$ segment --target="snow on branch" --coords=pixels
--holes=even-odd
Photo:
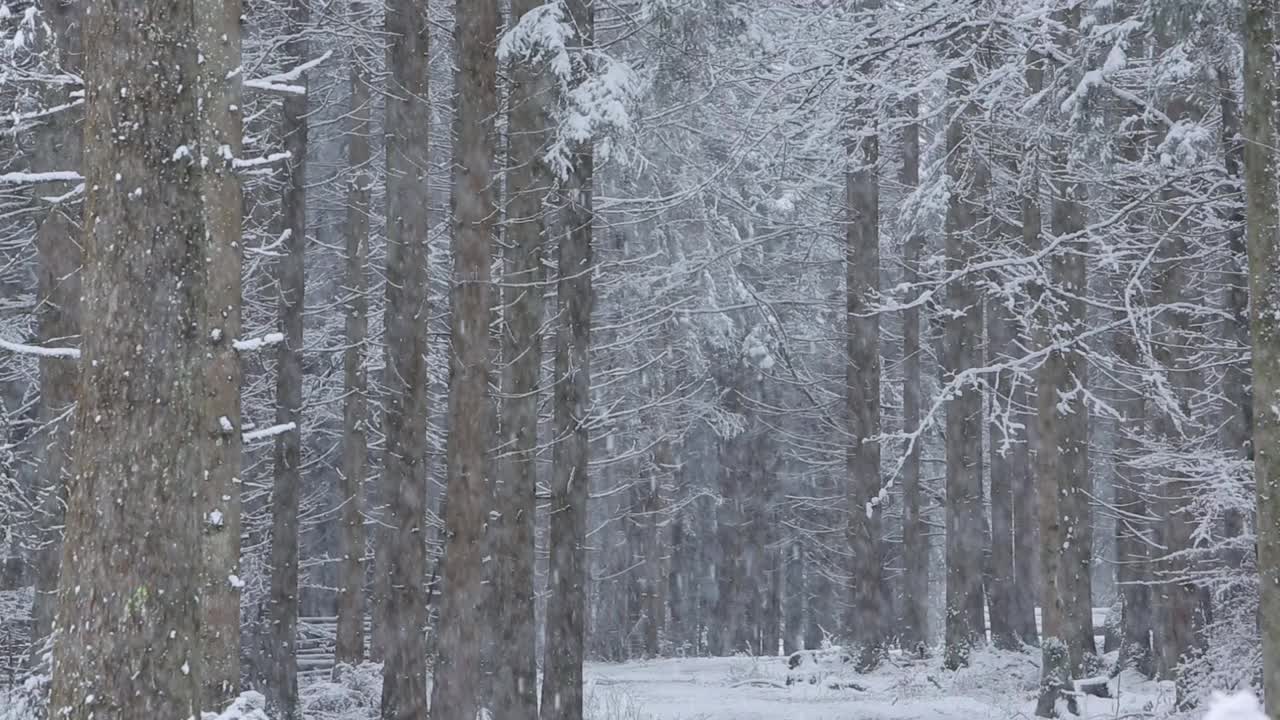
[[[255,338],[244,340],[236,340],[233,344],[234,349],[241,352],[250,352],[260,350],[267,347],[279,344],[285,339],[283,333],[270,333],[259,338]]]
[[[303,73],[318,66],[329,59],[332,55],[332,49],[322,55],[285,72],[254,79],[246,79],[243,83],[245,87],[271,92],[300,95],[306,95],[306,87],[292,83],[300,79]],[[237,68],[227,75],[229,79],[239,73],[241,69]]]
[[[287,151],[273,153],[264,157],[244,159],[242,158],[236,158],[232,160],[232,164],[235,169],[245,169],[258,167],[273,164],[287,160],[291,157],[291,153]]]
[[[245,443],[250,443],[271,438],[297,429],[296,423],[290,422],[242,433],[242,441]]]
[[[22,354],[53,358],[78,359],[81,354],[79,348],[52,348],[18,343],[0,339],[0,348],[18,354]]]
[[[80,182],[84,179],[79,173],[72,171],[55,171],[39,173],[15,172],[0,174],[0,185],[21,185],[38,184],[50,182]]]

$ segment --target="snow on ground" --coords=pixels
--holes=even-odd
[[[976,656],[972,666],[953,673],[942,669],[938,658],[915,662],[895,655],[891,663],[871,674],[834,673],[809,684],[805,678],[788,687],[786,657],[693,658],[587,665],[587,720],[976,720],[1033,717],[1039,665],[1034,655],[985,651]],[[1111,694],[1119,699],[1085,698],[1086,718],[1157,717],[1169,712],[1173,692],[1170,684],[1157,684],[1126,673],[1110,683]]]

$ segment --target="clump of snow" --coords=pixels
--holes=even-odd
[[[230,706],[220,713],[202,712],[202,720],[271,720],[265,711],[265,699],[263,695],[254,691],[246,691],[239,696]]]
[[[1214,692],[1209,702],[1209,708],[1203,720],[1268,720],[1257,698],[1250,692],[1246,691],[1230,695]]]

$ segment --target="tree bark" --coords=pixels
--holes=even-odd
[[[585,604],[585,526],[589,483],[590,345],[591,314],[594,301],[592,285],[593,261],[592,237],[594,148],[590,140],[572,148],[571,166],[563,187],[565,233],[561,236],[558,263],[558,322],[556,342],[554,418],[555,438],[550,505],[549,566],[540,720],[583,720],[583,660]],[[594,0],[567,0],[569,21],[578,34],[580,61],[584,62],[594,46]]]
[[[904,461],[902,472],[902,549],[904,573],[902,588],[903,608],[900,631],[902,647],[912,652],[925,647],[928,642],[929,539],[923,519],[923,494],[921,484],[921,457],[924,441],[922,437],[916,439]],[[916,306],[903,311],[903,432],[916,432],[920,429],[922,396],[920,311]],[[901,147],[902,157],[900,180],[904,188],[918,189],[920,176],[920,145],[919,102],[918,97],[912,96],[904,103],[903,112],[908,121],[904,128]],[[919,282],[919,265],[924,236],[921,229],[912,227],[903,245],[904,282],[909,284]]]
[[[367,475],[368,372],[365,362],[368,330],[368,258],[371,177],[370,128],[372,98],[371,77],[374,57],[366,41],[359,38],[353,40],[350,74],[351,92],[349,129],[347,137],[348,168],[352,173],[347,190],[345,281],[343,291],[346,295],[345,322],[343,429],[339,497],[342,504],[339,539],[340,557],[337,598],[337,625],[335,643],[335,674],[340,665],[358,665],[365,657],[364,619],[365,613],[365,535],[363,505],[364,482]],[[360,0],[349,0],[349,18],[354,27],[365,25],[371,5]]]
[[[307,109],[307,94],[289,94],[283,101],[282,125],[283,145],[290,154],[281,205],[285,237],[283,255],[276,265],[280,330],[285,339],[278,347],[277,394],[277,424],[294,423],[293,429],[276,436],[273,469],[270,601],[268,610],[271,660],[266,690],[267,704],[281,720],[297,719],[297,621],[299,612],[298,573],[299,553],[298,520],[301,485],[301,412],[304,368],[302,363],[305,289]],[[285,44],[285,54],[295,66],[308,60],[308,43],[305,29],[309,21],[308,5],[302,0],[290,0],[287,11],[291,39]]]
[[[859,670],[865,672],[879,666],[885,652],[880,603],[883,583],[881,527],[882,519],[880,464],[880,397],[879,314],[869,311],[880,286],[879,251],[879,140],[875,126],[855,129],[849,144],[845,182],[847,222],[846,227],[846,402],[850,434],[846,456],[847,535],[851,553],[850,584],[851,605],[848,626]]]
[[[497,110],[495,50],[498,19],[497,0],[477,0],[456,6],[458,69],[456,76],[457,107],[454,155],[454,266],[450,369],[447,508],[445,518],[447,538],[442,571],[443,589],[431,705],[433,720],[474,720],[479,709],[482,671],[483,579],[482,546],[491,503],[487,482],[488,452],[494,439],[489,392],[490,354],[490,248],[495,213],[493,122]]]
[[[534,572],[538,418],[542,353],[545,215],[544,206],[553,180],[542,158],[547,141],[549,121],[544,104],[548,86],[545,69],[520,60],[512,63],[508,121],[508,216],[504,249],[503,322],[502,421],[504,462],[500,466],[501,479],[495,497],[498,514],[494,529],[497,567],[495,593],[500,604],[498,637],[502,638],[503,650],[496,653],[493,704],[494,716],[514,720],[537,719],[537,670]],[[512,24],[542,4],[537,0],[513,0]]]
[[[205,260],[217,241],[206,229],[198,158],[175,159],[175,149],[200,136],[198,59],[193,4],[153,0],[93,1],[84,15],[86,225],[85,230],[84,307],[94,309],[94,321],[84,324],[70,491],[60,591],[50,716],[62,718],[199,718],[201,709],[200,583],[201,479],[213,458],[210,452],[220,434],[219,409],[207,396],[213,331],[223,295]]]
[[[378,566],[386,575],[375,579],[383,605],[376,637],[384,661],[381,712],[382,720],[405,720],[422,717],[427,711],[426,624],[426,546],[423,532],[427,492],[426,452],[427,386],[426,364],[428,192],[429,142],[428,69],[429,34],[426,8],[413,0],[396,0],[387,5],[385,23],[389,74],[386,113],[387,241],[384,341],[386,357],[384,415],[385,452],[382,485],[388,526],[380,534]]]
[[[201,486],[201,512],[206,513],[201,544],[203,580],[201,640],[205,659],[202,678],[204,706],[220,711],[240,694],[240,575],[241,373],[241,364],[233,343],[241,334],[242,276],[242,188],[232,161],[223,154],[225,147],[233,158],[240,157],[242,142],[242,80],[241,73],[240,0],[198,0],[195,5],[196,44],[202,59],[199,72],[201,181],[205,228],[209,239],[206,260],[209,288],[208,325],[211,343],[206,381],[206,397],[210,410],[218,416],[219,433],[210,439],[209,456]]]
[[[971,647],[985,641],[985,623],[983,615],[983,556],[984,532],[982,435],[983,389],[976,378],[962,382],[946,405],[946,583],[945,666],[951,670],[968,664]],[[953,185],[946,217],[946,247],[947,269],[950,273],[965,267],[978,251],[980,220],[971,204],[980,194],[981,177],[966,178],[966,168],[970,161],[978,161],[967,125],[976,108],[967,96],[974,79],[973,68],[966,64],[949,71],[948,94],[961,107],[947,126],[947,172]],[[949,285],[948,305],[951,311],[945,326],[944,368],[949,382],[982,365],[983,312],[975,279],[966,276]]]
[[[39,360],[40,401],[37,420],[50,433],[40,446],[36,482],[38,490],[37,549],[35,556],[35,591],[31,636],[33,648],[30,658],[34,662],[40,658],[40,645],[52,630],[58,602],[57,593],[71,443],[69,414],[75,402],[79,369],[74,361],[46,357]],[[40,343],[54,345],[73,342],[80,334],[80,319],[82,246],[81,211],[71,202],[54,203],[38,221],[36,235],[38,298],[36,313]],[[83,141],[78,112],[70,108],[51,116],[35,130],[33,159],[40,164],[35,171],[80,170],[82,163]],[[66,0],[40,0],[45,20],[49,25],[51,59],[58,72],[79,76],[82,68],[81,28],[84,2]],[[51,107],[69,103],[72,86],[50,83],[44,103]],[[74,189],[74,183],[53,183],[36,188],[37,197],[62,197]]]
[[[1274,149],[1276,141],[1274,103],[1276,97],[1274,3],[1267,0],[1247,0],[1245,7],[1244,123],[1247,232],[1249,257],[1253,387],[1254,402],[1268,408],[1280,392],[1280,306],[1280,219],[1277,215],[1277,180]],[[1264,695],[1269,718],[1280,720],[1280,419],[1275,412],[1255,413],[1253,431],[1254,465],[1258,511],[1258,566],[1260,570],[1260,625],[1262,645]]]

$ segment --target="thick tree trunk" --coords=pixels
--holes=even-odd
[[[1280,393],[1280,302],[1280,221],[1277,215],[1277,182],[1274,147],[1276,142],[1274,100],[1276,95],[1274,3],[1267,0],[1247,0],[1245,8],[1244,125],[1245,149],[1245,179],[1250,282],[1253,391],[1255,402],[1266,408]],[[1269,718],[1280,720],[1280,419],[1275,412],[1255,413],[1253,431],[1254,464],[1258,509],[1258,564],[1261,573],[1260,624],[1262,643],[1264,693]]]
[[[480,706],[483,614],[484,598],[482,548],[491,503],[487,481],[488,452],[494,440],[489,389],[490,364],[490,248],[495,214],[493,121],[497,110],[495,49],[498,20],[497,0],[477,0],[457,6],[457,107],[454,155],[454,265],[450,372],[447,507],[445,517],[447,538],[442,571],[443,590],[431,704],[433,720],[474,720]]]
[[[1022,385],[1012,370],[998,372],[992,383],[992,420],[990,428],[990,467],[991,539],[990,550],[991,582],[988,589],[991,638],[994,647],[1007,650],[1017,649],[1021,644],[1014,627],[1014,595],[1016,581],[1014,571],[1014,485],[1020,481],[1026,467],[1017,467],[1019,447],[1023,452],[1021,458],[1025,460],[1025,435],[1009,430],[1002,421],[1006,413],[1012,416],[1013,409],[1026,401]],[[1001,362],[1003,355],[1015,347],[1016,320],[1012,311],[999,297],[986,301],[987,352],[989,365]]]
[[[297,705],[297,620],[299,612],[298,577],[299,550],[298,521],[301,480],[301,451],[303,370],[302,366],[305,284],[306,204],[307,96],[291,94],[283,100],[282,132],[284,147],[290,154],[281,206],[286,241],[276,268],[279,297],[279,325],[285,340],[279,345],[277,377],[277,424],[294,423],[294,429],[276,436],[271,504],[272,522],[270,598],[268,609],[271,659],[265,693],[269,706],[281,720],[292,720],[299,716]],[[308,60],[308,41],[304,30],[309,20],[307,4],[301,0],[291,0],[287,12],[292,36],[284,50],[295,66]]]
[[[32,661],[38,661],[40,643],[50,634],[57,609],[57,594],[70,450],[71,421],[66,417],[76,400],[79,369],[74,361],[48,357],[39,360],[40,401],[37,419],[49,434],[41,439],[36,483],[39,495],[35,563],[35,593],[31,636],[33,644]],[[69,202],[54,203],[38,221],[36,239],[38,294],[37,315],[39,341],[46,345],[72,344],[80,333],[81,278],[80,209]],[[51,116],[36,128],[34,146],[35,171],[80,170],[84,143],[77,111],[69,109]],[[49,25],[52,56],[58,72],[79,76],[82,66],[81,26],[84,2],[66,0],[40,0],[45,20]],[[49,83],[44,104],[51,107],[68,103],[73,86]],[[71,183],[54,183],[36,189],[37,197],[66,196],[75,186]]]
[[[193,4],[151,0],[93,1],[85,11],[85,184],[87,195],[83,307],[94,309],[93,321],[84,324],[70,491],[61,579],[50,715],[64,719],[200,717],[201,625],[200,538],[202,519],[199,503],[203,473],[214,459],[222,409],[209,402],[210,351],[223,295],[205,260],[218,240],[206,229],[198,158],[174,161],[175,149],[201,136],[197,111],[200,87]]]
[[[364,618],[365,614],[365,537],[363,506],[364,483],[367,473],[368,374],[365,362],[368,330],[368,261],[370,194],[373,181],[370,169],[370,128],[372,93],[370,73],[373,67],[373,53],[362,39],[354,39],[350,72],[351,92],[349,129],[347,139],[348,170],[353,174],[348,181],[345,235],[345,324],[343,426],[341,467],[338,496],[342,505],[340,520],[335,667],[360,664],[365,656]],[[359,0],[349,0],[349,18],[354,27],[363,27],[367,21],[371,4]]]
[[[849,143],[845,183],[847,220],[846,227],[846,403],[849,425],[849,446],[846,452],[847,535],[850,546],[850,613],[848,624],[859,671],[872,670],[880,663],[885,650],[880,608],[883,578],[881,536],[882,515],[880,465],[880,401],[879,314],[869,310],[879,289],[879,140],[874,128],[857,128]]]
[[[386,506],[387,527],[380,533],[378,569],[386,574],[374,580],[380,588],[381,614],[377,635],[384,664],[381,710],[382,720],[407,720],[424,716],[427,708],[426,627],[426,543],[423,531],[427,492],[426,451],[427,385],[426,366],[428,190],[427,184],[429,123],[428,88],[428,28],[426,11],[413,0],[394,0],[386,9],[388,85],[386,117],[387,242],[384,341],[386,360],[384,414],[385,451],[381,493]]]
[[[494,716],[514,720],[535,720],[537,716],[535,591],[534,586],[538,416],[542,354],[545,215],[543,205],[553,182],[542,158],[547,140],[549,121],[544,105],[547,86],[545,70],[520,59],[511,64],[508,157],[508,194],[506,240],[503,251],[504,278],[502,305],[504,314],[502,355],[505,363],[501,373],[503,454],[495,501],[498,514],[493,529],[496,551],[495,596],[499,605],[498,634],[503,646],[496,656],[493,703]],[[541,4],[538,0],[515,0],[512,5],[512,24]]]
[[[946,405],[946,581],[945,666],[951,670],[968,664],[971,647],[985,640],[985,624],[983,614],[983,556],[984,532],[982,434],[983,392],[976,378],[964,379]],[[946,259],[949,273],[963,268],[977,254],[981,224],[971,200],[981,196],[979,177],[967,178],[966,166],[977,159],[967,125],[976,108],[968,98],[974,70],[966,64],[949,72],[947,93],[962,107],[947,127],[947,172],[954,186],[948,206],[946,222]],[[948,286],[948,305],[952,312],[946,319],[944,369],[949,383],[982,365],[983,314],[976,279],[966,276]]]
[[[921,484],[921,458],[924,438],[917,438],[904,462],[902,472],[902,550],[904,574],[902,589],[903,610],[899,629],[902,647],[913,653],[928,644],[929,539],[922,515],[924,502]],[[903,312],[903,432],[916,432],[920,428],[922,396],[920,311],[916,306]],[[904,188],[918,188],[920,172],[920,126],[917,118],[919,110],[919,99],[913,96],[904,104],[903,112],[908,120],[903,132],[900,180]],[[903,246],[904,283],[918,283],[920,256],[925,236],[920,228],[911,228]]]
[[[202,678],[204,706],[219,712],[240,694],[240,573],[241,375],[240,360],[232,342],[241,335],[242,275],[242,191],[233,163],[222,154],[225,147],[233,158],[240,157],[242,141],[242,80],[241,73],[240,0],[200,0],[195,3],[196,44],[201,57],[199,90],[201,177],[205,226],[210,243],[205,255],[209,300],[207,320],[211,343],[205,393],[210,411],[217,415],[220,432],[212,439],[201,489],[201,512],[206,513],[201,545],[203,578],[201,638],[205,660]]]
[[[573,149],[570,170],[562,193],[568,203],[562,214],[567,231],[561,236],[558,264],[558,318],[555,367],[554,447],[550,505],[549,570],[540,719],[544,720],[583,720],[583,652],[585,623],[585,542],[587,501],[589,484],[590,342],[591,313],[594,302],[592,283],[593,263],[592,230],[593,218],[593,146],[589,141]],[[582,56],[594,47],[594,0],[568,0],[569,21],[577,31]]]

